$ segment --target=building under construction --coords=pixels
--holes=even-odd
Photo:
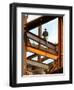
[[[47,16],[43,15],[28,22],[29,15],[22,14],[22,23],[23,37],[24,35],[23,40],[23,49],[22,47],[23,53],[23,57],[22,70],[22,74],[25,75],[29,75],[44,74],[52,74],[63,73],[63,16],[56,16],[52,15],[51,17],[51,15]],[[58,43],[52,43],[50,40],[49,42],[47,38],[48,36],[50,37],[47,30],[47,26],[44,30],[43,32],[42,29],[42,25],[43,25],[56,19],[57,17],[58,21]],[[30,31],[32,30],[33,32],[34,28],[38,28],[37,29],[38,34],[35,34]],[[49,63],[42,63],[48,60],[51,60],[52,59],[53,61]],[[30,55],[27,54],[30,53]]]

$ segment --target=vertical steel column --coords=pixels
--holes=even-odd
[[[61,58],[62,60],[61,56],[62,46],[63,48],[62,44],[63,46],[62,42],[63,44],[63,17],[58,17],[58,68],[62,67],[61,66],[61,60],[62,62]]]
[[[27,47],[26,49],[27,45],[27,39],[26,32],[24,32],[24,40],[25,38],[24,43],[24,74],[27,74]]]
[[[23,74],[25,74],[26,76],[27,72],[27,47],[26,49],[27,45],[27,37],[26,30],[23,31],[24,35],[23,34],[24,38],[23,36],[24,42],[24,55],[23,68]],[[23,30],[25,26],[25,25],[27,22],[27,20],[28,16],[23,15]]]
[[[42,33],[42,28],[41,24],[38,28],[38,36],[41,37]],[[40,63],[40,60],[41,56],[38,56],[38,60]],[[39,42],[38,47],[39,49],[41,44]]]

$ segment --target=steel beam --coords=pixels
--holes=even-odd
[[[58,68],[61,67],[61,58],[62,60],[61,56],[61,52],[63,48],[62,40],[63,36],[63,32],[62,34],[63,30],[63,17],[58,17]],[[61,48],[61,46],[62,46],[62,47]]]
[[[50,42],[48,42],[45,40],[32,33],[31,32],[27,32],[27,36],[28,38],[33,40],[49,48],[57,50],[56,49],[56,48],[54,44]]]
[[[34,53],[34,54],[26,58],[29,59],[30,59],[30,60],[38,55]]]
[[[34,28],[43,24],[56,18],[58,17],[56,16],[44,16],[40,17],[30,22],[25,24],[24,30],[27,30],[28,31]]]
[[[58,53],[57,54],[56,50],[51,49],[47,48],[46,48],[42,46],[38,47],[40,46],[33,44],[31,44],[31,47],[42,50],[47,52],[53,54],[57,55]]]
[[[26,49],[27,47],[27,51],[29,51],[35,53],[39,55],[45,56],[52,59],[56,60],[58,57],[58,55],[55,55],[42,50],[31,47],[27,46]]]
[[[34,66],[45,69],[49,69],[49,66],[45,64],[37,62],[38,61],[28,60],[27,59],[27,64]]]

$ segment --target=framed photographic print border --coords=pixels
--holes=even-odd
[[[10,79],[9,83],[10,81],[10,86],[15,87],[20,87],[29,86],[33,86],[48,85],[63,84],[68,84],[72,83],[72,7],[70,6],[62,6],[52,5],[48,5],[34,4],[19,3],[13,3],[11,4],[10,5]],[[70,20],[69,29],[69,37],[70,35],[69,40],[69,80],[57,81],[53,81],[49,82],[51,81],[39,82],[25,83],[17,83],[17,65],[16,60],[17,56],[16,52],[17,54],[17,42],[16,44],[17,40],[16,37],[17,39],[17,8],[19,7],[23,7],[23,8],[27,7],[32,8],[37,8],[50,9],[54,9],[65,10],[69,10],[69,16]]]

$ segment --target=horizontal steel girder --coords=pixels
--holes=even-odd
[[[45,56],[52,59],[56,60],[58,57],[58,55],[56,55],[49,53],[45,51],[42,51],[42,50],[31,47],[27,47],[29,46],[25,47],[27,48],[27,52],[28,51],[35,53],[39,55]]]

